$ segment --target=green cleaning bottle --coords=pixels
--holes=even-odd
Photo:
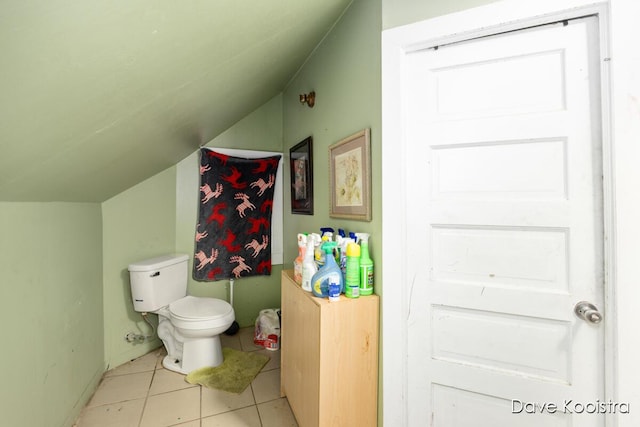
[[[370,295],[373,293],[374,277],[373,262],[369,255],[368,242],[370,235],[367,233],[356,233],[361,248],[360,265],[360,286],[359,295],[364,296]]]
[[[349,243],[346,247],[346,260],[345,283],[345,296],[349,298],[358,298],[360,289],[360,259],[361,253],[360,246],[355,243]]]

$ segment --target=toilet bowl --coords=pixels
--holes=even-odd
[[[163,366],[167,369],[186,374],[201,367],[214,367],[220,365],[223,361],[220,339],[219,335],[228,329],[235,319],[233,308],[226,301],[210,298],[186,296],[157,311],[159,316],[158,335],[167,350],[167,355],[163,360]]]
[[[214,367],[220,365],[223,361],[220,339],[219,335],[228,329],[235,320],[234,310],[226,301],[214,298],[186,296],[188,271],[188,255],[167,255],[130,264],[129,268],[134,309],[139,312],[150,312],[158,315],[158,336],[162,341],[167,351],[167,355],[163,360],[163,366],[167,369],[185,374],[203,367]]]

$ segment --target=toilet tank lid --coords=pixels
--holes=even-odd
[[[175,264],[188,260],[188,255],[184,254],[169,254],[133,263],[128,266],[128,270],[132,272],[142,271],[141,272],[156,270]]]

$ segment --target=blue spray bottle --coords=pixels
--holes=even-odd
[[[327,256],[324,266],[312,277],[311,281],[312,293],[317,297],[329,297],[329,284],[332,283],[338,284],[342,293],[344,290],[344,279],[341,271],[332,254],[337,244],[338,243],[329,241],[323,244],[322,248]]]

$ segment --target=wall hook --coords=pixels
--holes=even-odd
[[[300,94],[299,96],[301,105],[306,103],[312,109],[315,104],[315,93],[316,92],[312,91],[310,93],[306,94]]]

